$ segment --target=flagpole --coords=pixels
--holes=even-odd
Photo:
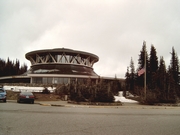
[[[144,57],[145,57],[144,64],[145,71],[144,74],[144,98],[146,101],[146,71],[147,73],[146,66],[146,43],[145,45],[145,49],[144,54],[145,52]],[[145,42],[145,41],[144,40],[144,42]]]

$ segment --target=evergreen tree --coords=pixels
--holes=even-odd
[[[147,71],[149,71],[149,63],[148,56],[146,48],[146,43],[144,40],[143,44],[142,49],[140,52],[139,58],[138,61],[139,68],[138,66],[138,71],[142,69],[142,68],[146,68],[146,75],[147,79],[146,79],[148,83],[149,78],[148,80],[149,76],[148,78],[149,75]],[[144,76],[142,75],[138,77],[137,78],[137,85],[141,87],[144,87]],[[144,63],[145,65],[145,59],[146,61],[146,67],[145,67]],[[146,59],[145,57],[146,55]]]
[[[170,71],[169,69],[172,78],[174,82],[173,83],[175,86],[172,87],[174,88],[173,93],[175,90],[176,96],[180,97],[179,82],[180,82],[179,77],[179,63],[178,56],[175,51],[174,47],[172,47],[171,59],[170,64]]]
[[[11,74],[12,68],[12,63],[9,58],[10,57],[8,57],[5,67],[5,72],[6,74],[4,75],[9,76],[13,74]]]
[[[157,56],[155,47],[152,45],[151,46],[150,56],[149,65],[149,72],[148,70],[149,76],[149,86],[148,84],[149,89],[155,89],[156,87],[157,77],[158,63],[158,57]]]
[[[127,67],[127,71],[125,75],[125,82],[126,90],[129,90],[130,88],[130,78],[129,67]]]
[[[172,51],[171,56],[172,54],[171,59],[170,66],[172,74],[172,75],[174,79],[177,84],[179,83],[179,79],[178,75],[179,71],[179,63],[177,53],[176,55],[175,51],[173,46]]]
[[[17,58],[15,63],[8,58],[7,61],[7,62],[4,60],[0,59],[0,77],[5,76],[18,75],[22,74],[26,72],[28,67],[27,66],[25,63],[24,65],[20,67],[20,63],[18,59],[17,61]]]
[[[155,47],[152,45],[151,44],[150,58],[150,73],[155,72],[157,71],[158,67],[158,59]]]
[[[0,76],[5,76],[5,67],[6,63],[5,60],[1,59],[0,60]]]
[[[141,52],[140,50],[140,55],[139,55],[137,72],[145,67],[146,69],[146,94],[146,98],[145,102],[148,103],[163,102],[174,103],[178,101],[177,99],[180,98],[180,78],[179,73],[180,75],[179,66],[179,61],[178,56],[173,47],[172,49],[170,65],[166,71],[166,66],[163,57],[160,57],[159,66],[158,63],[158,59],[155,48],[152,44],[151,47],[150,56],[149,58],[146,49],[146,43],[144,40],[143,44]],[[135,86],[134,84],[135,89],[135,93],[141,97],[142,101],[144,101],[142,97],[143,97],[144,92],[143,87],[144,89],[144,75],[138,76],[137,77],[135,73]],[[131,58],[130,67],[130,69],[128,66],[127,71],[125,77],[127,78],[125,79],[126,85],[126,90],[130,90],[132,88],[131,81],[133,71],[131,67],[133,67],[133,62]],[[146,68],[145,65],[145,60],[146,62]]]
[[[20,65],[19,59],[18,61],[16,58],[16,62],[14,67],[15,71],[15,74],[19,74],[20,70],[19,71]]]
[[[27,72],[27,66],[24,62],[23,66],[21,66],[19,70],[19,74],[23,74],[23,73]]]
[[[176,85],[177,87],[175,80],[174,80],[171,67],[169,66],[167,74],[167,87],[166,85],[167,89],[167,94],[168,92],[167,96],[167,100],[170,102],[176,102],[176,94],[177,96],[176,91]]]
[[[164,57],[160,57],[160,64],[158,69],[158,73],[157,86],[161,96],[160,97],[161,101],[163,101],[167,100],[168,90],[167,92],[166,82],[167,78],[166,69],[165,62],[163,58]]]
[[[130,89],[129,90],[133,93],[134,93],[134,89],[135,85],[134,87],[135,83],[135,69],[133,60],[131,57],[130,66],[130,72],[129,76],[130,80]]]

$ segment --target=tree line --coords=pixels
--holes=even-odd
[[[172,48],[170,64],[167,68],[163,57],[162,55],[158,61],[158,59],[156,49],[153,44],[151,47],[150,53],[149,55],[146,49],[146,43],[144,40],[140,53],[138,61],[138,67],[139,68],[135,69],[133,58],[131,58],[130,63],[131,64],[127,67],[127,71],[125,75],[125,81],[126,87],[125,89],[135,95],[139,96],[141,101],[147,103],[153,103],[151,104],[158,103],[174,103],[179,101],[180,97],[180,75],[179,66],[180,68],[178,56],[173,46]],[[138,76],[138,71],[139,71],[144,68],[146,73],[146,76],[142,75]],[[146,87],[146,92],[144,89],[144,84]],[[145,80],[146,78],[146,82],[145,84]],[[146,65],[145,63],[146,60]]]
[[[24,64],[20,66],[20,64],[19,59],[18,61],[17,58],[15,62],[11,60],[8,58],[7,61],[4,60],[0,58],[0,77],[6,76],[19,75],[25,73],[27,70],[27,66],[28,65]]]

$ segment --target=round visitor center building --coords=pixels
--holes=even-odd
[[[57,84],[68,83],[71,81],[78,81],[82,82],[87,80],[87,78],[88,78],[96,80],[100,77],[94,72],[93,67],[94,63],[96,63],[99,59],[99,57],[91,53],[80,51],[64,48],[59,48],[55,49],[51,49],[39,50],[28,52],[25,56],[31,63],[31,67],[29,71],[27,72],[27,76],[30,77],[30,83],[52,84]]]

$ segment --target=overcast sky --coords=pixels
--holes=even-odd
[[[146,41],[147,49],[148,53],[150,53],[150,48],[152,44],[155,46],[158,57],[163,56],[167,67],[168,67],[171,57],[170,53],[173,46],[180,59],[180,0],[0,0],[0,58],[6,60],[9,56],[10,60],[18,59],[21,64],[26,63],[30,69],[30,62],[25,58],[25,54],[31,51],[44,49],[63,48],[61,47],[82,51],[89,52],[99,56],[99,61],[94,64],[94,70],[99,76],[113,77],[124,78],[127,68],[130,64],[130,60],[132,56],[136,69],[138,66],[138,60],[140,52],[142,48],[143,41]]]

